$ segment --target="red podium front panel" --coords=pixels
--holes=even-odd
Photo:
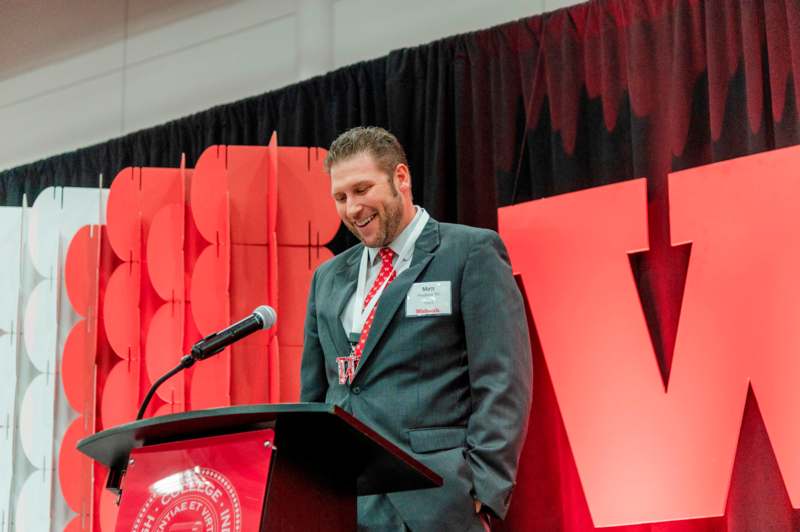
[[[123,481],[123,496],[116,527],[116,531],[147,532],[165,531],[174,532],[238,532],[259,530],[274,439],[274,430],[266,429],[256,431],[149,446],[131,451],[127,472]]]

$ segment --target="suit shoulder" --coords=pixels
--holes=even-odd
[[[448,238],[461,239],[470,244],[495,240],[499,240],[500,238],[497,232],[493,230],[484,228],[476,227],[460,224],[440,223],[440,231],[443,239]]]
[[[320,276],[324,276],[332,271],[336,271],[342,264],[351,260],[353,256],[359,254],[364,247],[360,243],[353,246],[320,264],[315,271],[315,275]]]

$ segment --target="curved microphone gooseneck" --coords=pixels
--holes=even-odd
[[[145,411],[157,389],[167,380],[179,372],[194,365],[196,361],[208,358],[220,352],[226,347],[247,336],[259,330],[268,329],[275,324],[277,317],[275,310],[268,306],[264,305],[258,307],[247,317],[221,331],[212,334],[202,339],[193,346],[190,353],[182,357],[178,365],[155,381],[149,390],[137,414],[136,420],[142,420]]]

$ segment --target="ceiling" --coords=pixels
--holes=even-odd
[[[231,3],[238,0],[0,0],[0,81],[14,77],[30,70],[36,69],[120,40],[126,36],[153,29],[186,17]]]

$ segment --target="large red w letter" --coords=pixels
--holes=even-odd
[[[748,386],[752,386],[793,506],[800,506],[800,237],[800,146],[675,173],[668,179],[672,244],[693,243],[668,387],[664,388],[627,254],[648,249],[645,180],[636,180],[500,209],[500,229],[516,271],[520,272],[591,514],[596,527],[723,515]]]

